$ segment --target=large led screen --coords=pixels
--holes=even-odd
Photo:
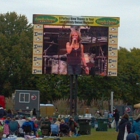
[[[90,19],[89,25],[87,24],[83,21],[79,21],[80,18],[70,18],[73,21],[66,21],[69,23],[64,25],[64,21],[59,21],[59,23],[53,24],[51,23],[55,21],[50,20],[47,14],[47,18],[38,18],[34,15],[34,31],[33,54],[33,65],[32,69],[34,74],[45,74],[78,75],[90,75],[113,76],[117,76],[117,58],[118,28],[113,26],[113,24],[116,24],[114,20],[113,21],[108,18],[107,19],[103,18],[103,20],[98,20],[97,24],[101,24],[100,26],[94,25],[94,21],[95,22],[94,18],[89,18]],[[89,19],[87,18],[81,18],[82,20]],[[60,20],[62,16],[58,18]],[[48,22],[46,25],[46,21]],[[37,23],[36,21],[37,18]]]

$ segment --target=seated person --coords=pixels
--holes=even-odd
[[[4,122],[4,130],[3,134],[7,135],[5,136],[8,137],[10,133],[9,127],[9,124],[11,120],[8,116]]]
[[[36,129],[35,124],[33,120],[31,120],[30,116],[29,118],[29,122],[31,125],[31,131],[35,133],[33,134],[36,135],[37,127]]]
[[[67,135],[70,136],[70,131],[69,127],[62,118],[60,125],[60,133],[63,137],[63,135]]]
[[[14,119],[16,118],[12,118],[12,119],[9,124],[10,134],[13,134],[18,135],[19,125],[19,123]]]
[[[59,128],[57,124],[51,124],[51,131],[50,135],[58,136],[59,132]]]
[[[30,122],[29,123],[29,118],[26,118],[26,121],[22,124],[22,128],[25,133],[25,134],[29,134],[30,135],[32,130],[32,126]]]
[[[59,117],[56,122],[54,123],[58,125],[60,131],[60,127],[61,119]]]
[[[69,124],[70,130],[72,135],[76,134],[76,128],[78,128],[78,125],[72,117],[71,116],[69,120]]]
[[[44,121],[42,121],[41,125],[40,129],[41,128],[42,135],[50,135],[51,131],[51,123],[49,119],[48,118],[47,116]]]

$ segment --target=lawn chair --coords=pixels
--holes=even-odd
[[[69,126],[66,124],[60,124],[60,135],[61,137],[65,136],[69,136]]]
[[[19,125],[17,121],[10,121],[9,126],[10,134],[13,135],[18,135]]]
[[[41,125],[41,131],[43,136],[49,136],[51,132],[51,125],[50,121],[43,121]]]
[[[31,135],[31,130],[32,132],[31,127],[30,125],[24,125],[22,128],[26,136],[27,135]]]
[[[59,126],[56,124],[51,124],[51,131],[50,135],[58,136],[59,134]]]

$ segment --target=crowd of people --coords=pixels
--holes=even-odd
[[[22,115],[17,115],[15,116],[4,116],[0,118],[0,126],[3,126],[3,134],[7,137],[10,135],[25,136],[23,135],[38,136],[42,136],[40,137],[47,136],[55,135],[60,136],[67,136],[72,137],[70,136],[76,135],[77,131],[76,131],[78,127],[78,123],[71,117],[68,119],[67,120],[62,118],[53,118],[32,116],[33,117],[26,117]],[[54,126],[56,128],[53,130]]]
[[[4,134],[6,138],[7,137],[14,134],[15,135],[22,136],[26,135],[43,136],[49,136],[53,135],[62,136],[68,136],[70,137],[74,135],[78,134],[78,130],[79,128],[78,123],[71,117],[67,118],[59,118],[37,117],[37,115],[35,109],[33,109],[32,116],[33,117],[27,117],[21,114],[13,115],[11,110],[4,110],[1,105],[0,108],[0,135]],[[119,112],[116,108],[113,113],[105,111],[104,112],[104,118],[108,118],[109,122],[113,122],[114,119],[116,131],[118,132],[117,139],[118,140],[140,140],[140,115],[137,116],[136,120],[130,121],[129,115],[126,113],[122,116],[120,116]],[[102,117],[102,113],[98,110],[95,115],[97,119],[98,118]],[[3,127],[3,132],[1,131],[2,129]]]
[[[116,123],[118,123],[117,130],[118,131],[117,140],[140,140],[140,115],[137,116],[136,120],[132,121],[134,122],[130,121],[129,116],[126,112],[121,118],[119,122]]]
[[[98,110],[95,114],[95,117],[98,118],[103,118],[108,119],[108,125],[110,129],[111,127],[115,128],[116,132],[118,132],[117,139],[118,140],[140,140],[140,113],[135,120],[131,120],[128,114],[129,113],[124,113],[123,117],[122,115],[121,117],[120,114],[118,110],[119,109],[115,109],[113,113],[112,112],[108,112],[105,110],[103,114]],[[113,126],[110,125],[112,124]]]

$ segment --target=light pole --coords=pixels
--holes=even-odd
[[[115,92],[111,91],[111,111],[113,114],[113,93]]]

